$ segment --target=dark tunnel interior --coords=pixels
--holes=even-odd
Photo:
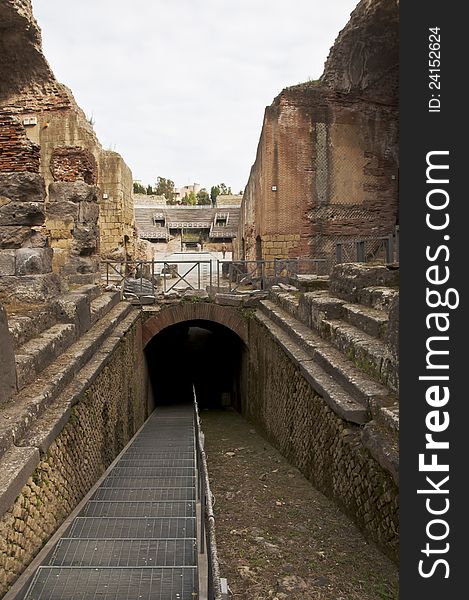
[[[241,369],[245,346],[241,339],[227,327],[211,321],[195,320],[172,325],[159,333],[150,341],[145,350],[149,374],[156,406],[163,405],[192,402],[192,385],[194,385],[200,410],[232,406],[239,411],[241,407]]]

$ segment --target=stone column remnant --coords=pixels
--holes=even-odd
[[[82,284],[95,283],[99,278],[99,267],[98,246],[99,234],[98,223],[99,211],[97,187],[79,180],[72,182],[54,182],[49,187],[49,202],[47,208],[47,220],[46,225],[51,241],[51,245],[54,249],[54,270],[59,272],[66,277],[69,283]]]
[[[52,273],[52,260],[53,252],[49,245],[44,226],[45,216],[45,188],[43,179],[39,174],[30,172],[0,172],[0,299],[21,302],[42,302],[56,295],[60,290],[60,283],[58,277]]]

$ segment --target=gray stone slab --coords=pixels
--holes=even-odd
[[[0,515],[3,515],[11,506],[32,473],[39,463],[40,457],[38,449],[33,447],[19,447],[13,446],[8,451],[0,460]]]
[[[45,210],[43,202],[17,202],[11,201],[0,206],[0,226],[9,225],[23,225],[32,226],[43,225],[45,218]]]
[[[80,336],[86,332],[91,327],[91,315],[90,298],[85,294],[72,293],[61,296],[55,301],[55,307],[58,320],[63,323],[70,323],[74,324],[77,330],[77,335]]]
[[[43,178],[38,174],[27,172],[12,172],[8,173],[0,173],[0,195],[15,201],[43,202],[46,196],[46,192]]]
[[[9,330],[7,316],[4,307],[0,305],[0,382],[0,403],[8,400],[16,391],[16,372],[14,346],[14,340]]]
[[[21,248],[16,251],[16,275],[32,275],[48,273],[52,271],[53,248]]]

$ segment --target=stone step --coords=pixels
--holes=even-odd
[[[269,298],[277,304],[284,310],[292,316],[299,319],[300,295],[290,292],[281,290],[278,286],[273,286],[269,292]]]
[[[396,484],[399,485],[399,453],[398,436],[378,422],[373,420],[365,425],[361,432],[362,442],[379,464],[391,474]]]
[[[119,291],[112,292],[107,292],[102,294],[96,298],[91,302],[91,323],[95,323],[108,313],[111,309],[119,303],[121,295]]]
[[[268,330],[290,358],[297,364],[306,380],[310,383],[311,387],[318,393],[335,413],[345,420],[358,424],[365,424],[370,418],[368,409],[339,384],[333,377],[311,359],[310,355],[286,332],[263,312],[257,310],[256,319]]]
[[[74,321],[69,314],[65,314],[63,309],[64,303],[70,304],[73,303],[78,304],[81,298],[88,304],[98,297],[101,293],[101,288],[97,285],[84,285],[82,286],[75,286],[68,292],[60,296],[51,302],[38,306],[24,306],[22,310],[12,312],[8,311],[8,317],[9,329],[14,341],[15,347],[17,349],[59,322],[65,323]],[[64,311],[69,313],[72,311]]]
[[[39,449],[41,453],[46,453],[51,444],[66,424],[71,414],[72,408],[80,399],[85,388],[89,387],[102,370],[103,362],[110,356],[122,337],[135,320],[135,312],[130,310],[130,304],[121,314],[122,318],[114,323],[112,334],[104,339],[99,350],[96,360],[90,360],[78,371],[73,379],[65,388],[50,404],[28,429],[26,436],[16,442],[17,446],[33,446]],[[97,340],[96,344],[100,344],[101,336]]]
[[[375,410],[375,407],[388,406],[394,402],[393,394],[383,385],[375,381],[357,367],[353,362],[307,326],[292,317],[269,300],[260,301],[260,308],[273,322],[284,330],[308,355],[311,359],[327,373],[357,401],[361,403],[369,411]]]
[[[39,308],[28,308],[27,312],[8,314],[8,323],[9,329],[14,341],[14,345],[17,350],[21,346],[37,336],[57,323],[57,319],[53,305],[47,305]]]
[[[368,307],[382,311],[387,314],[390,312],[394,299],[399,296],[399,290],[390,287],[374,286],[362,288],[359,294],[359,302]]]
[[[343,311],[343,316],[346,321],[372,337],[379,339],[384,340],[386,335],[388,322],[389,321],[388,314],[382,310],[361,305],[345,303],[342,305]]]
[[[76,340],[76,329],[74,324],[56,324],[18,348],[15,356],[17,377],[17,389],[20,390],[29,384],[51,363],[67,349]]]
[[[26,432],[37,419],[54,401],[76,376],[114,329],[133,309],[129,303],[120,303],[74,343],[60,356],[43,370],[37,378],[1,406],[0,435],[0,456],[14,443],[25,436]]]
[[[329,320],[323,319],[320,326],[321,337],[328,341],[358,367],[361,371],[365,372],[368,376],[385,385],[397,393],[399,380],[398,371],[398,363],[383,341],[367,334],[353,325],[340,320]]]

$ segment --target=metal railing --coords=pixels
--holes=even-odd
[[[198,479],[197,486],[197,496],[201,506],[200,517],[200,540],[199,553],[207,555],[208,577],[207,600],[228,600],[228,593],[226,580],[220,577],[220,572],[217,549],[215,531],[215,519],[213,509],[212,493],[210,487],[206,457],[204,449],[203,436],[201,429],[198,405],[194,385],[193,388],[194,412],[194,421],[196,436],[196,462]]]
[[[365,238],[356,240],[338,241],[336,243],[335,260],[336,264],[348,262],[391,264],[399,261],[398,242],[398,234],[374,238]]]
[[[116,261],[108,260],[102,261],[102,276],[108,286],[113,285],[120,288],[122,298],[136,301],[142,304],[154,302],[158,294],[167,294],[173,291],[184,293],[189,290],[214,289],[231,293],[252,290],[264,290],[278,283],[294,283],[302,275],[320,275],[327,274],[327,261],[323,259],[298,259],[250,260],[234,260],[205,259],[137,261]]]
[[[122,295],[149,296],[154,296],[158,293],[168,293],[182,286],[185,290],[190,289],[200,289],[213,284],[213,266],[211,260],[138,261],[108,261],[101,261],[105,269],[104,276],[107,285],[115,285],[121,288]]]

